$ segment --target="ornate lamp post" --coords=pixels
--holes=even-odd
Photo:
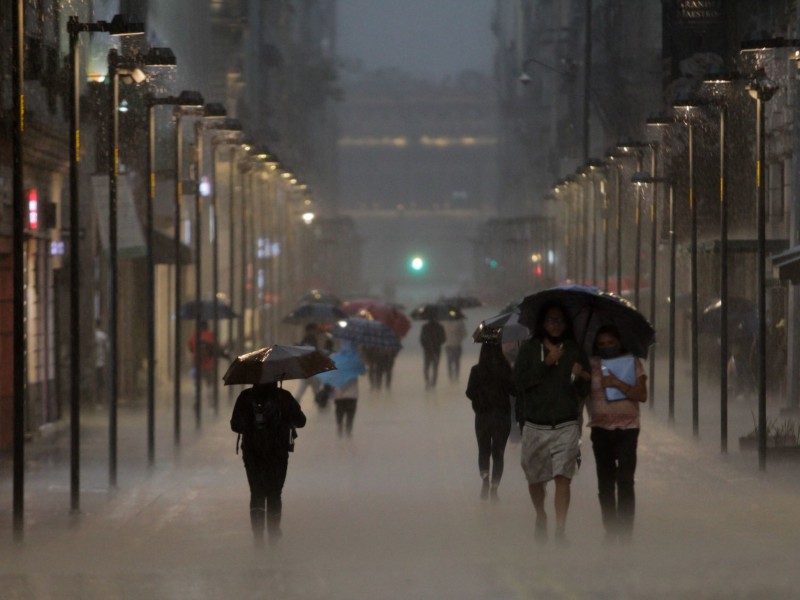
[[[110,87],[109,124],[109,162],[108,169],[109,191],[109,365],[110,372],[109,383],[109,477],[111,486],[115,487],[117,483],[117,420],[118,386],[118,254],[117,180],[119,168],[119,76],[130,77],[135,83],[140,83],[147,78],[142,69],[148,67],[174,67],[176,63],[175,56],[169,48],[151,48],[145,56],[131,59],[121,57],[116,49],[110,49],[108,56],[108,78]]]
[[[129,23],[123,15],[115,15],[111,22],[102,21],[85,23],[80,22],[77,16],[71,16],[68,20],[70,82],[69,91],[70,119],[70,304],[70,369],[71,373],[70,388],[70,487],[71,511],[76,514],[80,509],[80,406],[81,352],[80,341],[81,337],[80,318],[80,221],[79,192],[80,132],[80,114],[79,97],[80,81],[78,41],[81,32],[104,32],[114,36],[140,35],[144,33],[144,25],[140,23]]]
[[[154,241],[154,207],[156,196],[155,140],[156,136],[155,119],[155,107],[161,105],[192,108],[201,108],[205,101],[198,91],[182,91],[179,96],[158,97],[148,94],[145,101],[148,110],[149,130],[147,164],[148,200],[146,210],[147,270],[147,284],[148,290],[147,299],[148,345],[147,359],[148,369],[147,396],[148,464],[153,467],[155,459],[155,277],[154,273],[155,269],[153,249]]]
[[[692,428],[694,437],[699,437],[699,360],[698,337],[698,276],[697,253],[697,208],[695,194],[694,165],[694,112],[702,105],[693,98],[681,98],[674,103],[673,109],[684,114],[688,133],[688,200],[690,213],[691,225],[690,273],[691,285],[691,351],[692,391]]]

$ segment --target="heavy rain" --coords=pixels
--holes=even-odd
[[[798,205],[800,9],[799,1],[631,0],[13,0],[0,6],[0,532],[0,599],[186,598],[365,599],[786,599],[800,597],[796,572],[800,519],[800,358]]]

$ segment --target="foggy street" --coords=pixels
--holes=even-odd
[[[671,429],[658,411],[644,409],[637,478],[637,519],[633,544],[624,547],[604,545],[588,431],[583,436],[583,465],[574,482],[567,532],[569,547],[536,543],[533,538],[533,511],[519,464],[519,443],[509,443],[499,502],[481,501],[472,410],[463,393],[468,371],[477,358],[478,345],[466,343],[460,383],[448,383],[444,361],[436,389],[424,392],[418,323],[405,338],[391,391],[372,392],[363,377],[352,439],[337,437],[332,407],[320,412],[307,392],[301,403],[310,420],[300,432],[284,492],[283,540],[254,552],[248,517],[247,480],[228,423],[230,409],[225,391],[219,417],[207,416],[199,435],[187,419],[183,444],[177,456],[168,438],[172,423],[168,409],[159,413],[159,457],[152,475],[145,474],[142,421],[135,412],[124,415],[119,491],[107,493],[101,441],[85,436],[83,514],[71,523],[67,497],[68,463],[66,450],[30,466],[28,531],[23,545],[15,547],[7,530],[2,532],[1,598],[216,598],[229,597],[365,599],[436,598],[795,598],[797,594],[793,553],[800,534],[800,488],[782,478],[782,466],[759,476],[754,460],[733,450],[729,461],[722,460],[711,445],[693,441],[678,427]],[[552,514],[552,485],[548,490],[547,510]],[[468,327],[478,322],[471,312]],[[85,446],[97,443],[93,455]],[[3,480],[4,496],[11,486]]]

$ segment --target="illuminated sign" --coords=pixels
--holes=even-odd
[[[33,230],[39,230],[39,208],[38,193],[35,188],[27,191],[26,195],[27,199],[28,213],[28,229]]]

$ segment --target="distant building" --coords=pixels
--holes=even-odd
[[[353,217],[363,246],[362,275],[367,291],[401,301],[435,299],[440,293],[457,291],[473,286],[470,245],[480,222],[495,211],[497,183],[497,122],[495,97],[490,78],[477,72],[467,72],[438,84],[420,80],[395,68],[351,74],[342,83],[345,96],[339,111],[340,133],[338,141],[339,169],[339,213]],[[407,262],[416,255],[422,255],[430,269],[410,270]]]

